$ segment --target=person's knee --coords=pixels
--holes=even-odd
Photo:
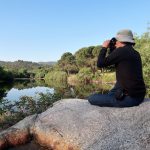
[[[95,95],[94,94],[88,97],[88,101],[91,105],[95,105]]]
[[[91,105],[93,103],[92,100],[91,96],[88,97],[88,101]]]
[[[88,102],[91,104],[93,104],[93,95],[90,95],[88,98]]]

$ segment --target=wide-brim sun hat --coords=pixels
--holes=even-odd
[[[133,34],[131,30],[127,29],[125,29],[118,31],[118,32],[115,38],[119,41],[122,42],[136,43],[135,42],[133,36]]]

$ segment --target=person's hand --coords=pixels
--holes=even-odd
[[[102,47],[107,48],[109,47],[110,40],[107,40],[103,42]]]

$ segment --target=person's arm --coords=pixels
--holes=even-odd
[[[106,47],[102,47],[102,48],[98,57],[97,66],[101,68],[109,66],[117,63],[120,62],[120,61],[122,58],[121,52],[120,48],[114,50],[111,54],[106,57],[107,48]]]

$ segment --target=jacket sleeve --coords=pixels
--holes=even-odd
[[[98,57],[97,66],[98,67],[102,68],[105,67],[115,64],[119,62],[120,62],[121,58],[122,60],[121,56],[121,52],[120,48],[116,49],[110,54],[106,57],[107,48],[102,48]]]

